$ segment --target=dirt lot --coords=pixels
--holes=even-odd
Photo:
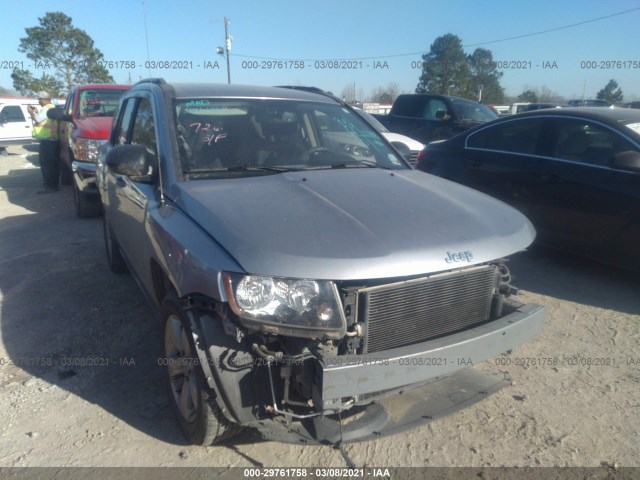
[[[289,445],[263,441],[254,433],[246,432],[227,445],[203,448],[186,445],[175,422],[164,387],[163,369],[156,364],[160,349],[158,322],[131,277],[111,274],[104,260],[101,219],[80,220],[74,214],[70,186],[52,195],[36,195],[41,179],[34,148],[9,147],[9,156],[0,156],[0,412],[0,467],[61,466],[346,466],[341,454],[332,448]],[[510,356],[488,362],[509,373],[515,383],[477,405],[400,436],[345,447],[351,457],[359,466],[640,466],[640,280],[638,276],[546,251],[535,250],[512,257],[511,267],[523,301],[544,304],[547,312],[544,333]],[[66,365],[68,358],[85,359],[98,365]]]

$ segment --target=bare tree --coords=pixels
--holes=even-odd
[[[368,100],[373,103],[388,104],[392,104],[399,94],[399,85],[395,82],[391,82],[385,87],[376,87],[372,92]]]
[[[341,98],[346,102],[350,104],[352,104],[356,102],[356,98],[355,83],[348,83],[342,90],[341,94]]]

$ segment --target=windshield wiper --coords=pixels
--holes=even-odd
[[[283,172],[296,171],[300,170],[300,168],[294,167],[270,166],[258,165],[246,165],[242,166],[234,167],[229,167],[229,170],[233,171],[234,170],[245,170],[249,171],[254,170],[259,170],[279,172]]]
[[[367,160],[358,160],[360,161],[349,162],[345,162],[323,165],[315,167],[309,167],[304,170],[308,170],[333,169],[348,168],[378,168],[388,170],[393,170],[393,168],[381,165],[373,161]]]
[[[272,166],[250,165],[245,165],[241,166],[224,167],[214,168],[205,168],[189,169],[182,172],[187,175],[196,174],[203,174],[225,172],[259,171],[285,172],[292,171],[296,171],[300,170],[299,168]]]

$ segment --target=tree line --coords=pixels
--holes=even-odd
[[[113,83],[114,79],[100,61],[105,59],[102,52],[97,48],[89,35],[83,30],[73,26],[71,17],[61,12],[48,12],[38,20],[39,25],[25,29],[27,35],[20,39],[19,50],[44,71],[36,78],[30,70],[15,68],[11,75],[14,87],[21,95],[34,96],[38,91],[45,90],[56,96],[68,91],[75,85],[87,83]],[[449,33],[435,39],[428,52],[422,55],[422,69],[415,92],[449,95],[472,99],[481,99],[483,103],[499,104],[515,99],[506,97],[500,81],[504,73],[499,70],[490,50],[478,47],[468,56],[464,51],[461,38],[456,35]],[[537,88],[528,87],[514,100],[534,102],[551,102],[562,103],[564,99],[545,87]],[[366,100],[384,104],[391,104],[400,93],[398,84],[393,82],[384,87],[376,87]],[[612,103],[621,102],[624,96],[616,81],[612,79],[597,95],[598,99],[608,100]],[[342,89],[342,97],[349,102],[355,102],[357,97],[364,98],[361,92],[355,93],[355,83]],[[0,87],[0,94],[7,94],[7,90]]]
[[[456,35],[449,33],[435,39],[428,52],[422,55],[422,70],[414,93],[427,93],[456,96],[471,99],[480,100],[484,103],[493,104],[511,103],[515,101],[564,103],[566,99],[545,87],[527,87],[516,97],[506,97],[501,81],[503,74],[489,49],[477,48],[469,55],[464,52],[461,39]],[[615,103],[623,101],[624,96],[616,81],[612,78],[605,87],[598,92],[596,98]],[[386,88],[378,87],[369,98],[370,102],[389,103],[390,94],[398,93],[397,84],[390,84]]]

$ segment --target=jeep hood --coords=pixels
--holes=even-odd
[[[109,138],[110,131],[112,124],[113,117],[100,117],[97,116],[93,117],[75,118],[74,121],[76,128],[74,131],[74,136],[91,139],[95,139],[100,140]]]
[[[177,206],[222,246],[249,273],[302,278],[345,280],[380,278],[422,274],[462,267],[494,260],[526,248],[536,236],[533,227],[521,213],[497,200],[463,186],[414,170],[394,171],[356,168],[294,172],[252,177],[181,182],[171,194]]]

